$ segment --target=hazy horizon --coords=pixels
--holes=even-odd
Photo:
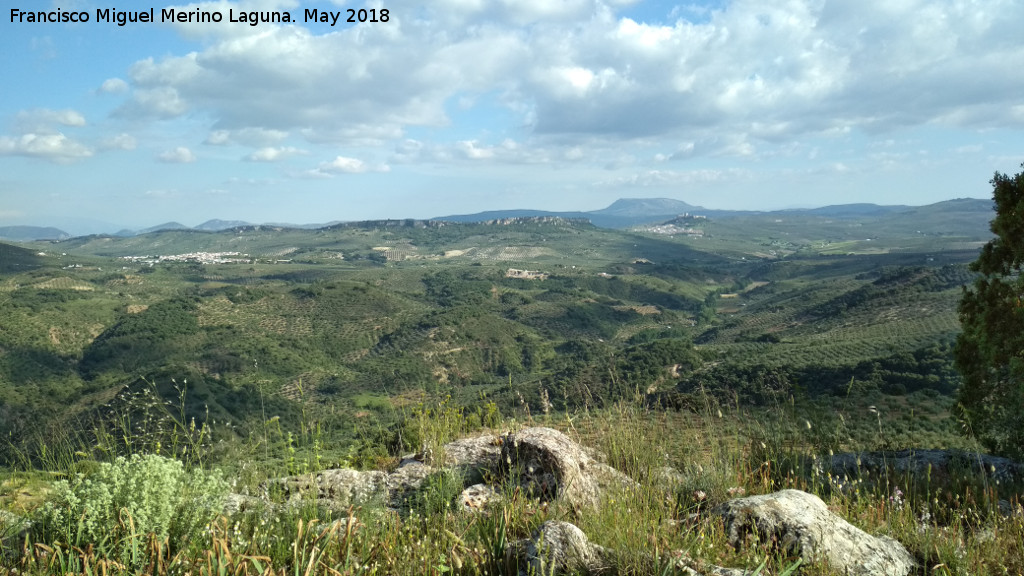
[[[119,232],[137,232],[164,225],[175,223],[194,229],[199,226],[212,222],[242,222],[246,225],[275,225],[309,227],[316,225],[326,225],[339,222],[356,222],[370,220],[402,220],[410,217],[387,216],[380,218],[349,220],[329,218],[317,221],[291,222],[278,220],[256,221],[249,221],[236,218],[214,216],[196,221],[164,220],[134,224],[132,223],[105,221],[76,221],[69,219],[65,221],[66,226],[59,225],[61,222],[50,222],[13,224],[9,226],[23,226],[44,228],[49,227],[58,228],[74,237],[95,234],[115,234]],[[489,209],[471,213],[440,213],[425,217],[416,217],[412,219],[424,220],[481,213],[500,212],[509,212],[523,210],[545,210],[529,207]],[[811,210],[838,205],[832,204],[787,206],[762,210],[749,210],[760,212],[769,212],[795,210]],[[686,200],[658,198],[623,198],[593,210],[581,210],[573,209],[547,212],[590,212],[602,210],[619,200],[677,200],[681,202]],[[867,203],[879,206],[896,206],[919,207],[949,201],[960,200],[965,198],[949,198],[938,202],[918,205],[882,204]],[[693,206],[699,210],[717,211],[721,209],[710,206]],[[747,211],[739,207],[738,211]]]

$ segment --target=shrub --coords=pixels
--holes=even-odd
[[[180,547],[199,537],[206,525],[218,512],[230,486],[219,475],[198,470],[186,472],[180,461],[156,455],[136,455],[127,458],[119,457],[114,463],[103,463],[90,475],[79,474],[71,480],[58,482],[39,513],[35,530],[36,540],[83,547],[93,544],[102,555],[135,567],[151,534],[161,541],[168,540],[172,547]]]

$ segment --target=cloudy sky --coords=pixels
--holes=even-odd
[[[177,5],[148,0],[126,3],[135,9],[154,8],[158,22],[120,25],[96,22],[96,10],[116,3],[87,0],[26,1],[23,9],[86,10],[90,23],[13,23],[7,6],[0,16],[0,224],[59,225],[74,233],[153,225],[173,219],[192,226],[211,218],[295,223],[434,216],[506,208],[592,211],[623,197],[669,197],[712,208],[770,209],[843,203],[922,204],[958,197],[988,197],[993,172],[1018,172],[1024,157],[1024,5],[1016,0],[729,0],[686,2],[643,0],[453,0],[409,1],[225,0]],[[303,22],[306,10],[343,10],[388,9],[388,22],[331,25]],[[221,11],[223,23],[160,24],[161,9]],[[227,22],[229,11],[287,11],[297,23],[257,25]]]

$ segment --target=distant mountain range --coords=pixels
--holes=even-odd
[[[501,210],[462,215],[443,216],[435,219],[458,222],[476,222],[514,217],[539,216],[589,219],[595,226],[611,228],[627,228],[639,225],[665,222],[684,214],[697,215],[720,219],[760,215],[768,216],[773,215],[782,216],[805,215],[836,219],[875,218],[879,217],[894,218],[904,214],[910,220],[922,215],[955,214],[961,213],[966,217],[976,218],[979,213],[992,215],[993,205],[991,200],[975,199],[956,199],[925,206],[858,204],[835,205],[808,209],[793,209],[768,211],[715,210],[689,204],[678,200],[660,198],[656,199],[619,199],[605,209],[585,212],[558,212],[534,210]]]
[[[72,237],[65,231],[52,227],[24,226],[8,226],[6,227],[0,227],[0,239],[19,242],[41,240],[62,240]]]
[[[661,198],[645,199],[629,198],[617,200],[606,208],[592,211],[550,211],[527,209],[494,210],[470,214],[440,216],[432,219],[455,222],[476,222],[527,217],[557,217],[571,219],[586,219],[598,227],[622,229],[641,225],[665,222],[686,214],[722,219],[756,216],[811,216],[832,219],[883,218],[897,224],[910,224],[923,216],[976,220],[993,216],[993,202],[986,199],[956,199],[923,206],[890,205],[886,206],[863,203],[825,206],[817,208],[767,211],[717,210],[689,204],[680,200]],[[170,230],[191,230],[212,232],[257,225],[246,221],[213,219],[192,227],[173,221],[139,230],[121,230],[112,235],[126,237]],[[65,231],[52,227],[20,226],[0,227],[0,239],[20,242],[40,240],[62,240],[72,236]],[[316,229],[341,223],[333,221],[328,223],[308,224],[265,223],[259,225],[303,229]]]

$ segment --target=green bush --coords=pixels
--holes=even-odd
[[[230,486],[219,475],[198,470],[186,472],[181,462],[160,456],[136,454],[127,459],[120,456],[114,463],[103,463],[90,475],[79,474],[73,479],[58,482],[39,513],[35,527],[37,541],[84,547],[91,544],[107,558],[115,558],[128,565],[135,567],[151,534],[160,540],[168,540],[172,547],[182,547],[200,537],[207,523],[217,515]]]

